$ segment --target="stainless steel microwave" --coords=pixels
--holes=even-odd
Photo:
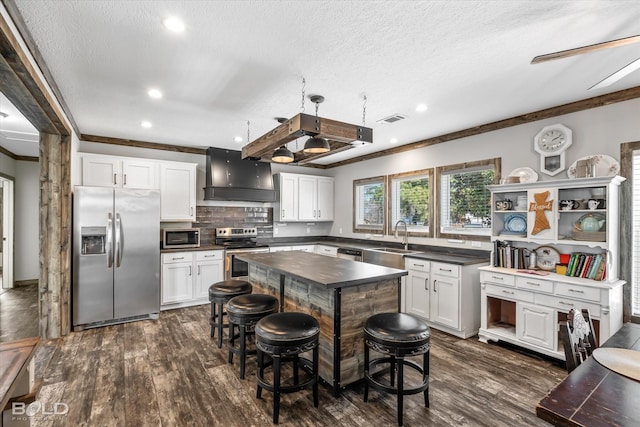
[[[162,236],[163,248],[167,249],[176,248],[196,248],[200,246],[200,228],[164,228],[162,231]]]

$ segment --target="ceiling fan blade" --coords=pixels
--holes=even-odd
[[[638,58],[599,82],[588,89],[588,90],[599,89],[610,85],[621,79],[634,71],[640,69],[640,58]]]
[[[559,59],[595,51],[621,46],[640,42],[640,35],[636,35],[628,37],[590,45],[556,52],[537,56],[532,59],[531,64],[535,64],[551,60]]]

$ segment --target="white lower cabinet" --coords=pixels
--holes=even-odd
[[[224,251],[220,250],[208,251],[175,252],[162,254],[161,310],[208,303],[208,289],[211,284],[223,280],[224,272],[223,267]]]
[[[569,277],[552,273],[544,276],[536,276],[518,272],[514,269],[495,267],[482,267],[480,275],[481,287],[481,327],[478,334],[481,341],[505,341],[564,361],[564,352],[559,335],[558,322],[566,320],[568,311],[572,309],[588,309],[594,326],[597,343],[603,343],[622,326],[622,298],[624,281],[619,280],[608,282]]]
[[[467,338],[476,334],[480,324],[480,314],[479,310],[480,302],[479,279],[477,268],[479,264],[467,265],[463,266],[415,258],[405,257],[405,268],[409,271],[404,285],[403,310],[427,320],[430,326],[463,338]]]
[[[549,349],[554,349],[556,346],[556,335],[554,325],[557,325],[556,316],[556,311],[551,308],[518,302],[516,305],[516,337],[520,340]]]
[[[318,244],[316,245],[315,246],[315,253],[328,256],[337,257],[337,247],[325,245]]]

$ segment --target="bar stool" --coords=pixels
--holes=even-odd
[[[403,396],[424,392],[425,407],[429,407],[428,389],[429,385],[429,366],[430,332],[429,326],[422,320],[407,313],[382,313],[371,316],[366,320],[364,328],[364,364],[365,368],[364,403],[368,401],[368,387],[371,386],[376,389],[397,395],[397,417],[399,426],[403,425]],[[422,374],[422,382],[417,386],[410,388],[404,388],[404,366],[411,368]],[[390,378],[389,385],[375,378],[371,372],[375,366],[389,363],[389,372]],[[422,366],[411,360],[405,360],[405,356],[416,356],[423,355],[423,362]],[[386,355],[370,361],[369,354],[370,349]],[[394,385],[394,375],[397,368],[397,385]]]
[[[211,330],[210,335],[213,339],[215,335],[215,330],[218,329],[218,348],[222,348],[222,334],[223,328],[227,328],[228,324],[223,324],[224,309],[224,305],[232,298],[236,296],[248,294],[252,293],[252,286],[250,282],[239,280],[226,280],[212,284],[209,288],[209,300],[211,303],[211,315],[210,320]]]
[[[258,364],[257,381],[257,398],[261,399],[262,388],[273,393],[273,423],[278,424],[281,393],[292,393],[312,386],[314,407],[318,407],[318,363],[319,328],[317,320],[309,315],[297,312],[283,312],[269,315],[259,320],[255,327],[255,332]],[[283,386],[281,378],[281,363],[284,359],[293,361],[293,385]],[[265,363],[264,354],[268,354],[272,358],[273,372],[273,384],[266,382],[264,376]],[[298,372],[300,364],[311,370],[311,377],[300,384]],[[312,361],[299,357],[300,354],[313,350]]]
[[[278,299],[273,296],[265,294],[247,294],[234,297],[228,301],[226,306],[229,329],[229,353],[228,362],[233,364],[233,355],[238,353],[240,360],[240,378],[244,380],[245,372],[246,355],[252,354],[256,354],[256,350],[247,350],[247,339],[254,334],[254,326],[260,319],[270,314],[278,313]],[[235,347],[235,339],[240,338],[239,346]],[[237,325],[239,333],[234,333]]]

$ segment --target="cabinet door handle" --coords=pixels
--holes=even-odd
[[[502,290],[503,293],[511,295],[514,295],[514,292],[512,291]]]
[[[415,266],[420,267],[424,267],[424,264],[412,264]]]
[[[205,258],[210,257],[215,257],[215,255],[204,255]]]
[[[321,218],[321,210],[318,210],[318,218]]]
[[[447,269],[439,268],[440,271],[451,272],[452,272],[452,269]]]
[[[285,209],[282,209],[282,216],[284,219],[285,215]]]
[[[499,276],[493,276],[492,274],[491,278],[497,280],[504,280],[504,278]]]
[[[125,173],[123,176],[123,185],[127,186],[126,185],[126,179],[127,175]]]
[[[172,260],[179,260],[184,259],[184,257],[172,257]]]
[[[189,276],[192,276],[192,268],[193,267],[189,266]]]
[[[316,210],[313,210],[313,217],[316,218]]]
[[[437,292],[437,280],[434,279],[434,285],[433,287],[434,293]]]
[[[528,281],[524,283],[526,283],[526,284],[534,286],[540,286],[540,284],[539,283],[531,282]]]
[[[201,273],[201,267],[202,266],[198,265],[197,270],[197,275],[200,275]]]
[[[114,175],[113,182],[115,186],[117,183],[117,174],[114,173]]]
[[[193,207],[190,207],[190,215],[193,216]]]
[[[425,290],[427,291],[429,290],[428,285],[428,278],[425,278]]]
[[[584,291],[582,290],[576,290],[571,288],[567,290],[570,292],[584,294]]]
[[[559,301],[559,304],[568,306],[573,307],[574,307],[574,304],[572,303],[568,303],[563,301]]]

